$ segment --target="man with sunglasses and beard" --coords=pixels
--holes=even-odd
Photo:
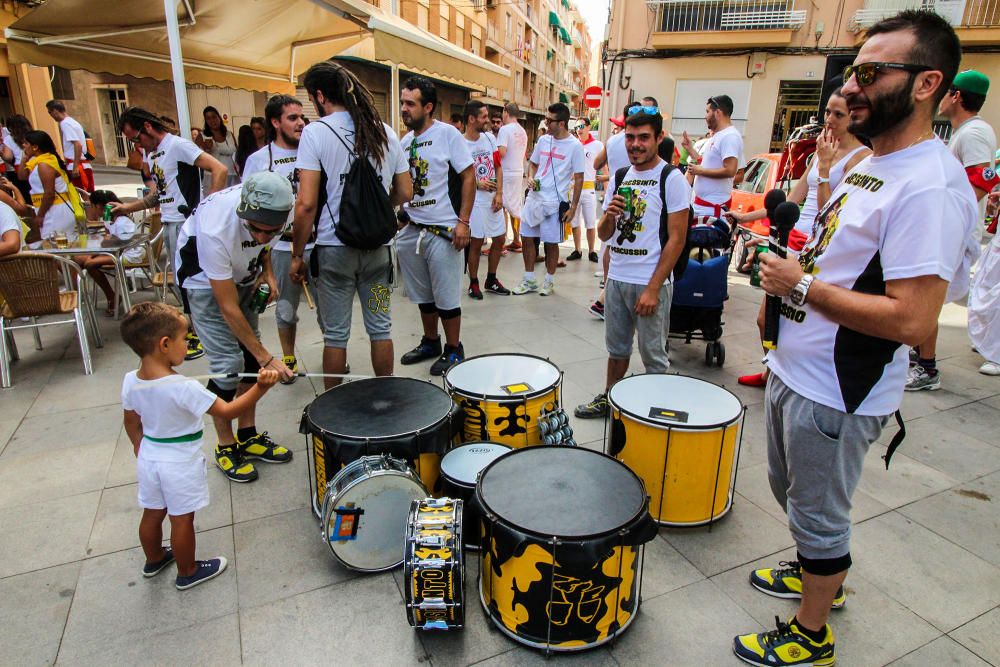
[[[227,376],[212,378],[207,389],[224,400],[231,401],[254,385],[256,372],[262,368],[276,371],[283,382],[292,378],[289,368],[260,342],[255,296],[261,284],[267,284],[270,290],[269,302],[278,296],[277,285],[270,262],[269,245],[288,223],[295,200],[289,180],[278,173],[263,171],[252,175],[241,185],[235,185],[207,197],[183,226],[178,237],[177,278],[187,297],[194,325],[201,335],[211,373]],[[218,439],[215,456],[218,466],[232,482],[252,482],[259,477],[249,458],[272,463],[286,463],[292,459],[292,452],[272,441],[266,431],[256,431],[255,410],[252,406],[238,416],[238,430],[234,434],[231,421],[214,417],[214,424]],[[238,373],[248,373],[251,377],[228,377]]]
[[[907,373],[907,346],[924,341],[935,326],[950,280],[968,268],[963,245],[977,219],[976,201],[963,169],[932,132],[932,120],[957,71],[962,49],[953,29],[942,17],[930,12],[906,11],[873,25],[853,65],[845,69],[843,91],[850,115],[849,131],[870,137],[874,154],[861,162],[841,181],[817,216],[812,235],[798,258],[781,258],[771,253],[762,255],[761,280],[765,292],[782,298],[778,346],[768,354],[769,379],[765,399],[769,481],[773,494],[785,511],[798,553],[795,560],[749,573],[750,585],[773,597],[800,600],[795,616],[768,632],[736,636],[733,653],[749,664],[771,667],[791,665],[832,665],[836,662],[834,634],[827,622],[831,609],[845,606],[844,582],[850,565],[851,503],[869,447],[877,440],[892,414],[898,414]],[[884,455],[887,466],[898,437]]]

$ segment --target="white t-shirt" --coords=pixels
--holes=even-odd
[[[706,142],[701,153],[702,159],[700,166],[706,169],[719,169],[723,167],[726,159],[735,157],[739,166],[743,161],[743,138],[734,126],[730,126],[712,135]],[[696,197],[714,204],[720,205],[730,200],[733,186],[733,178],[712,178],[699,175],[695,176],[693,190]],[[693,204],[696,215],[714,215],[714,209]]]
[[[179,442],[162,443],[151,439],[161,440],[195,435],[203,431],[203,417],[212,406],[218,397],[196,381],[176,374],[153,380],[143,380],[137,377],[137,371],[130,371],[124,376],[121,397],[122,409],[136,412],[141,418],[143,434],[138,457],[151,461],[183,462],[192,460],[200,455],[203,438],[199,437]]]
[[[192,210],[196,208],[201,197],[201,183],[199,173],[195,163],[203,152],[198,146],[191,141],[172,134],[165,134],[156,149],[146,155],[146,161],[151,175],[157,187],[161,217],[164,222],[182,222],[191,213],[185,214],[177,210],[180,205]]]
[[[798,258],[804,270],[826,283],[862,293],[883,294],[886,281],[934,275],[950,282],[963,269],[965,241],[976,223],[976,207],[972,189],[960,165],[949,157],[945,145],[935,139],[880,157],[869,157],[859,163],[842,181],[816,219],[814,233]],[[768,354],[768,365],[786,385],[803,396],[840,411],[871,416],[886,416],[900,407],[908,366],[908,347],[900,343],[864,335],[832,321],[808,303],[798,308],[787,298],[782,300],[779,347]]]
[[[527,134],[520,124],[515,121],[501,126],[497,133],[497,147],[506,147],[505,154],[501,161],[502,171],[523,173],[527,144]]]
[[[633,188],[633,209],[638,221],[626,214],[622,215],[616,223],[616,228],[609,240],[605,242],[610,251],[609,278],[617,281],[641,285],[648,285],[659,261],[662,248],[660,233],[661,214],[663,210],[659,184],[661,173],[665,163],[658,159],[656,166],[649,170],[639,171],[631,166],[620,185]],[[690,201],[690,187],[680,170],[673,169],[666,179],[665,188],[668,215],[688,208]],[[608,185],[608,193],[614,193],[619,186],[615,181],[615,174],[611,174]],[[605,198],[604,211],[610,206],[611,196]]]
[[[584,144],[581,142],[584,152],[585,160],[584,181],[593,183],[596,179],[596,173],[595,160],[599,153],[605,148],[604,144],[591,136],[591,140]]]
[[[75,156],[74,141],[79,142],[81,147],[81,168],[91,169],[91,166],[84,156],[87,152],[87,146],[85,133],[83,127],[74,119],[67,115],[59,124],[62,141],[62,146],[64,161],[71,166]]]
[[[130,240],[138,228],[131,218],[125,215],[119,215],[113,221],[104,223],[104,227],[108,233],[122,240]],[[143,262],[145,255],[145,249],[141,246],[127,250],[124,254],[124,258],[127,262],[135,264]]]
[[[246,181],[248,177],[255,173],[265,171],[272,171],[286,177],[291,184],[293,193],[297,194],[299,181],[299,171],[296,166],[297,158],[297,150],[284,148],[271,142],[247,157],[241,180]],[[291,252],[291,233],[289,231],[273,241],[271,245],[273,251]],[[307,243],[305,250],[313,248],[314,243]],[[295,214],[291,212],[290,217]]]
[[[11,150],[13,154],[13,161],[12,163],[15,167],[20,164],[23,154],[23,149],[14,139],[6,127],[2,127],[3,140],[3,144]]]
[[[178,235],[176,263],[182,287],[186,289],[211,289],[210,280],[233,280],[238,287],[252,284],[261,272],[264,251],[267,246],[258,244],[235,212],[240,200],[242,185],[235,185],[215,193],[205,199],[194,214],[183,225]]]
[[[334,246],[344,245],[335,235],[343,189],[342,183],[347,174],[354,159],[346,146],[354,147],[354,124],[348,112],[335,112],[317,121],[312,122],[302,130],[295,167],[300,170],[325,171],[328,176],[326,192],[320,192],[317,207],[319,214],[319,228],[316,244]],[[387,192],[389,192],[394,175],[404,173],[409,169],[395,132],[389,126],[384,124],[388,141],[383,156],[381,167],[375,166],[374,160],[370,160]],[[331,131],[331,126],[337,133]]]
[[[993,169],[997,150],[997,140],[993,128],[978,115],[964,122],[956,129],[951,138],[948,147],[951,152],[965,168],[979,164],[987,164],[989,169]],[[975,225],[974,236],[977,241],[981,240],[983,229],[981,222],[985,219],[988,196],[983,196],[978,203],[980,224]]]
[[[630,162],[625,144],[625,136],[624,131],[610,137],[606,145],[607,158],[609,174],[614,175],[620,168],[626,168],[630,166]]]
[[[413,182],[414,197],[405,207],[412,221],[419,224],[452,227],[456,224],[459,211],[455,210],[449,197],[448,182],[448,164],[459,174],[472,164],[472,158],[466,141],[456,128],[446,123],[435,121],[415,140],[413,131],[408,132],[401,141],[402,148],[407,157]]]
[[[538,166],[535,175],[540,184],[538,194],[541,201],[551,203],[566,201],[564,193],[572,190],[574,174],[581,174],[585,171],[586,163],[582,144],[572,135],[559,140],[554,139],[551,135],[545,135],[535,145],[530,161]]]
[[[0,202],[0,239],[9,231],[16,231],[18,235],[18,239],[21,240],[22,228],[21,221],[18,215],[10,206],[3,202]]]
[[[477,181],[482,180],[496,180],[498,176],[494,162],[494,152],[498,149],[495,141],[491,133],[481,133],[476,141],[466,140],[473,162],[474,175]],[[481,190],[477,187],[474,207],[479,208],[491,208],[494,195],[491,191]]]

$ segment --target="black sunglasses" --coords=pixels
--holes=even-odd
[[[866,86],[872,84],[877,77],[879,73],[891,70],[905,71],[911,73],[918,73],[932,70],[932,67],[912,64],[884,62],[869,62],[856,65],[849,65],[844,68],[842,77],[844,85],[850,80],[852,76],[857,76],[857,81],[860,86]]]

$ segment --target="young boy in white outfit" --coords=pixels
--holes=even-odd
[[[204,414],[231,420],[259,400],[278,380],[277,371],[261,370],[255,386],[231,402],[224,401],[195,381],[180,376],[173,368],[183,362],[187,351],[188,320],[174,309],[160,302],[148,302],[135,305],[121,323],[121,337],[141,359],[140,368],[125,375],[122,390],[125,429],[133,445],[137,460],[138,500],[143,512],[139,528],[140,541],[146,557],[143,573],[145,577],[155,576],[176,559],[177,566],[176,589],[185,590],[217,576],[225,570],[227,561],[224,557],[195,561],[194,514],[209,502],[202,434]],[[163,548],[162,522],[168,515],[171,523],[171,547]]]

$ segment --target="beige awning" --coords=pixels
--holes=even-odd
[[[182,0],[178,5],[185,78],[188,83],[272,92],[294,93],[296,76],[314,63],[332,57],[371,34],[366,27],[370,5],[350,0]],[[163,2],[152,0],[118,0],[111,2],[88,0],[48,0],[6,29],[10,62],[172,80],[171,65]]]

